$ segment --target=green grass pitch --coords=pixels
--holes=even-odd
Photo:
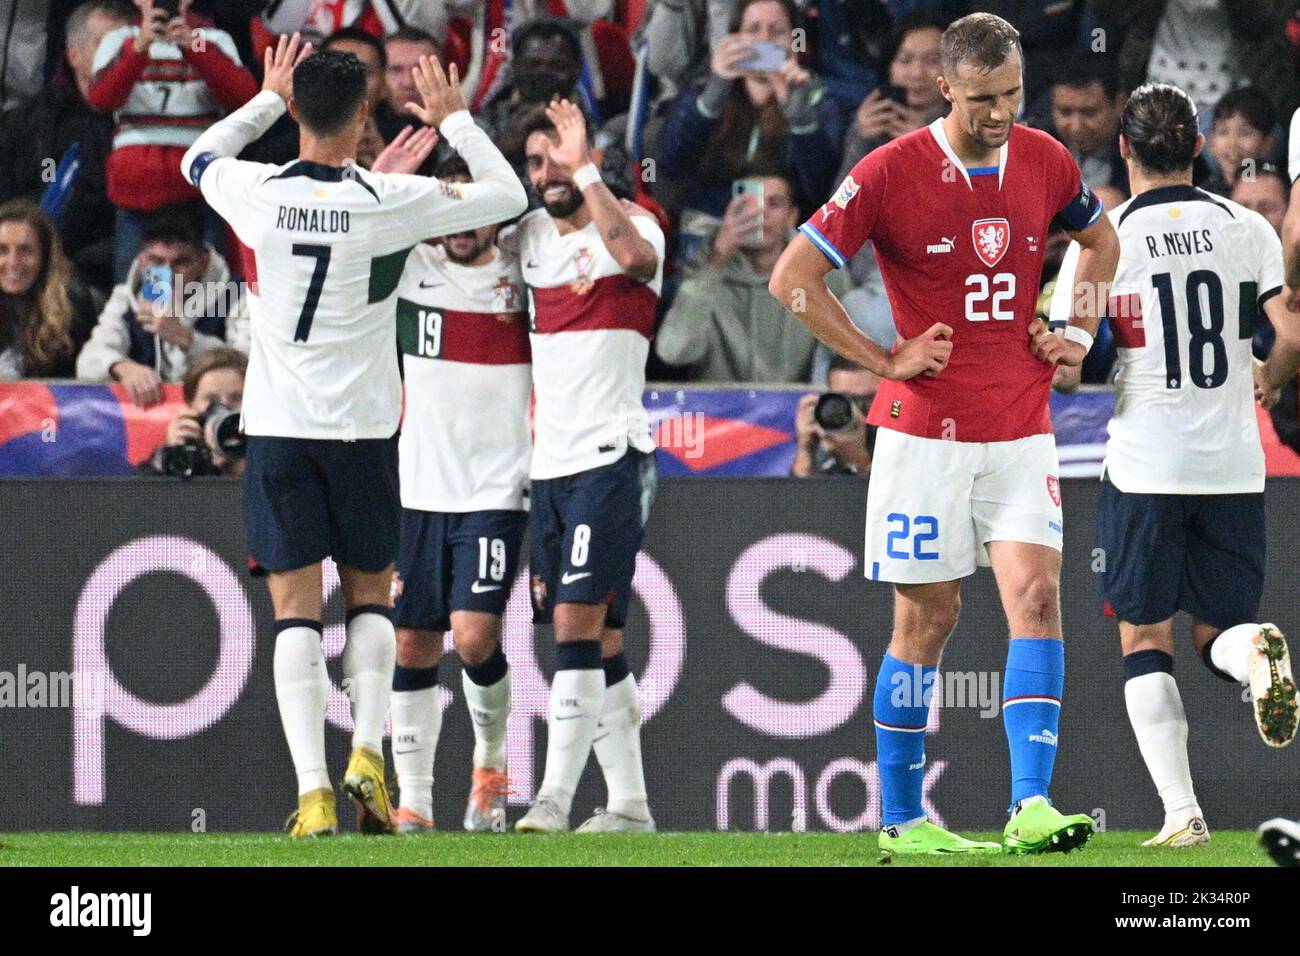
[[[410,837],[364,837],[354,834],[294,842],[279,834],[0,833],[0,866],[441,866],[879,866],[875,834],[690,833],[523,836],[517,835],[442,833]],[[1210,845],[1181,849],[1150,849],[1139,846],[1149,833],[1111,831],[1097,835],[1084,849],[1070,853],[1033,856],[992,855],[976,857],[896,857],[891,866],[1139,867],[1144,866],[1228,867],[1272,865],[1251,831],[1215,831]],[[975,835],[976,839],[997,840],[1001,834]]]

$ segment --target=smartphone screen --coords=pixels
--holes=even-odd
[[[883,84],[880,88],[882,96],[898,103],[903,106],[907,106],[907,93],[905,88],[901,86],[893,84]]]
[[[780,70],[788,56],[788,51],[786,46],[780,43],[770,42],[757,42],[749,45],[749,54],[737,64],[737,68],[745,71],[766,72],[772,72]]]
[[[140,296],[144,302],[154,304],[161,303],[169,306],[172,300],[173,290],[173,274],[171,268],[166,265],[151,265],[144,268],[141,272],[142,278]]]
[[[754,197],[753,208],[761,211],[765,209],[765,202],[763,180],[756,178],[746,178],[733,181],[733,196],[747,195]],[[761,242],[764,237],[763,226],[761,220],[754,231],[747,236],[747,241],[754,242]]]

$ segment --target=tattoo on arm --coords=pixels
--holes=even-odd
[[[618,225],[614,225],[606,235],[606,239],[609,241],[614,241],[620,238],[623,234],[623,228]]]

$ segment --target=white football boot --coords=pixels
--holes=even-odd
[[[576,832],[617,832],[652,833],[656,831],[655,821],[649,814],[642,820],[622,814],[608,811],[604,808],[596,808],[591,817],[578,827]]]
[[[1143,847],[1186,847],[1210,843],[1210,835],[1207,824],[1202,817],[1196,816],[1182,824],[1167,823],[1158,834],[1142,843]]]
[[[540,797],[533,802],[525,815],[514,825],[517,833],[560,833],[569,831],[568,815],[563,812],[555,801],[548,797]]]

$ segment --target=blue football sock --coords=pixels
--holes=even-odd
[[[886,653],[876,680],[873,705],[873,713],[877,744],[877,760],[882,800],[881,827],[906,822],[926,815],[922,805],[922,788],[924,773],[926,727],[937,667],[906,663]]]
[[[1062,640],[1055,638],[1014,638],[1009,642],[1004,682],[1003,707],[1004,725],[1009,745],[1012,783],[1012,809],[1022,800],[1037,794],[1047,798],[1056,754],[1061,698],[1064,686],[1064,653]]]

